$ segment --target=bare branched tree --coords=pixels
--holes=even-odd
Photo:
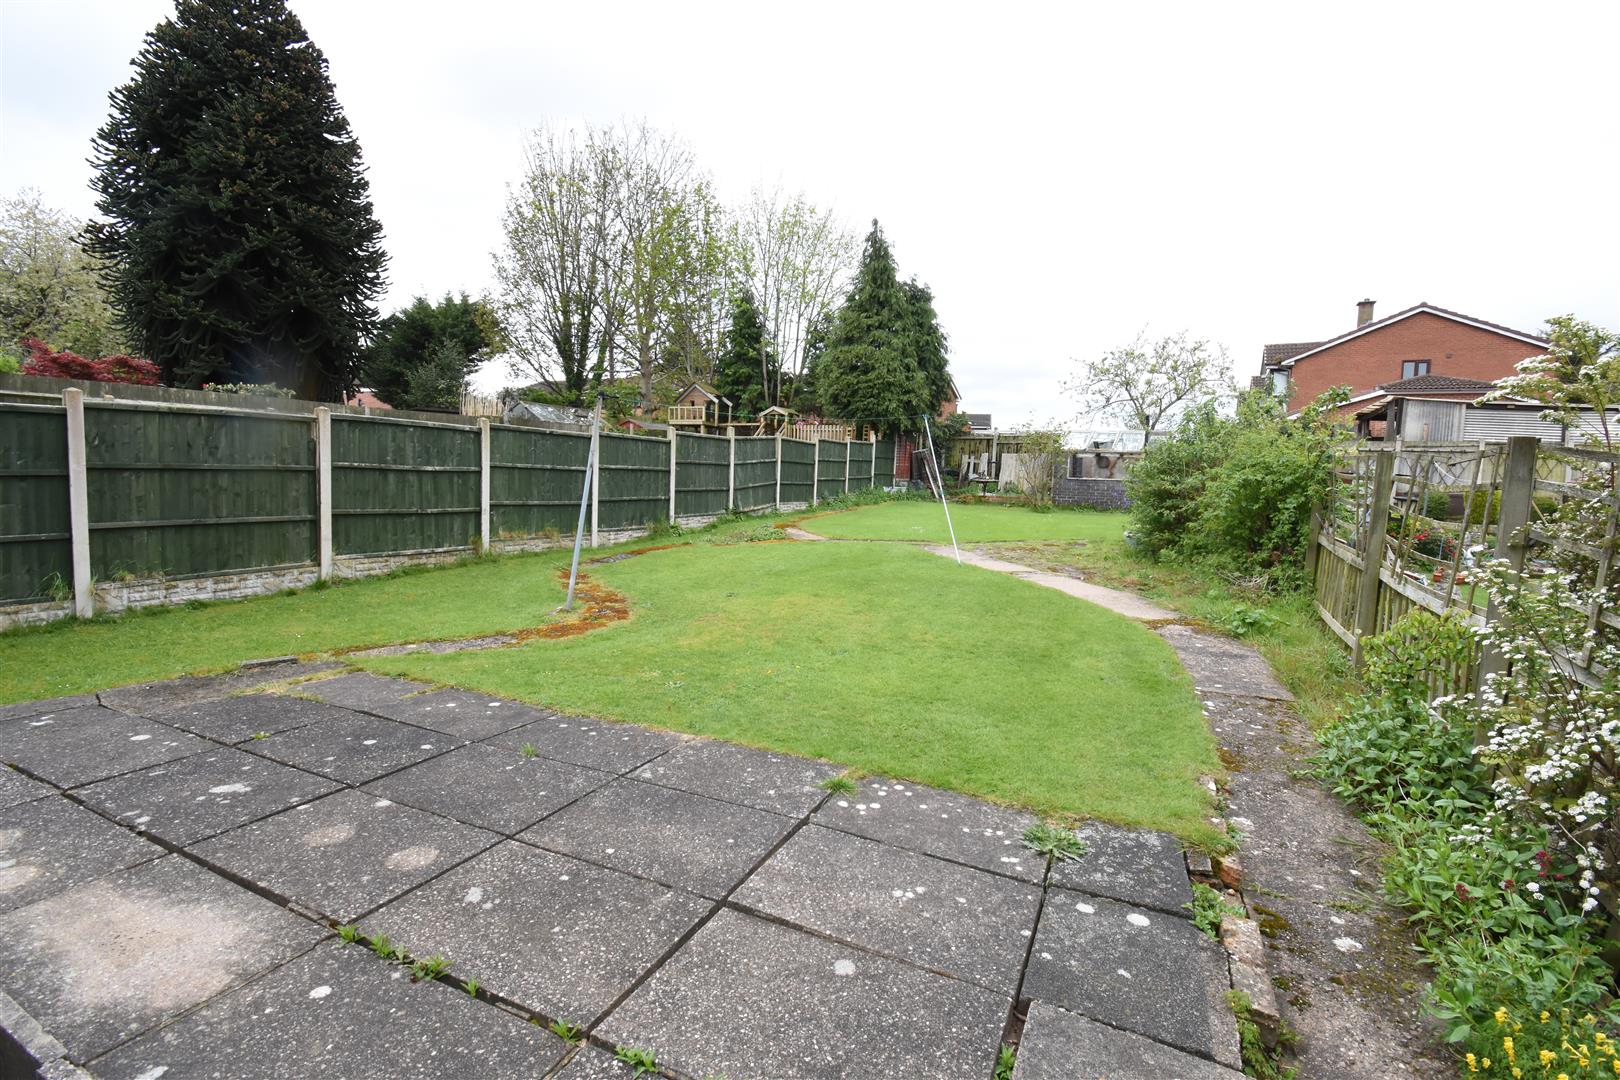
[[[744,276],[762,312],[767,332],[782,362],[779,371],[762,370],[768,400],[780,401],[782,371],[796,377],[803,374],[813,323],[836,306],[848,286],[859,250],[858,237],[843,228],[831,212],[814,207],[801,194],[788,198],[779,188],[768,193],[757,189],[737,222],[737,243]]]
[[[504,222],[505,249],[495,257],[501,323],[511,347],[512,374],[559,382],[567,396],[580,402],[600,383],[607,369],[620,318],[617,291],[622,249],[616,204],[622,163],[615,149],[588,131],[582,140],[573,133],[539,129],[527,140],[525,177],[509,194]]]
[[[1094,416],[1119,419],[1143,430],[1145,440],[1171,420],[1186,406],[1197,401],[1231,397],[1233,391],[1226,348],[1203,339],[1190,339],[1186,331],[1150,342],[1142,334],[1131,345],[1112,350],[1099,359],[1085,363],[1083,374],[1065,384],[1064,389],[1079,401],[1082,410]]]

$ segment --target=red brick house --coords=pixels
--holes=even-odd
[[[1356,325],[1350,331],[1324,341],[1265,345],[1260,376],[1252,381],[1258,386],[1268,382],[1280,393],[1286,393],[1289,410],[1295,413],[1323,392],[1337,385],[1350,385],[1352,402],[1347,412],[1381,394],[1381,386],[1431,375],[1488,382],[1513,374],[1518,362],[1545,352],[1548,342],[1542,337],[1423,303],[1377,320],[1373,318],[1373,300],[1360,301]]]

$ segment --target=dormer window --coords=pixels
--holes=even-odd
[[[1428,374],[1430,370],[1430,359],[1408,360],[1402,362],[1402,379],[1409,379]]]

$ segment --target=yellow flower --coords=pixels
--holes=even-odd
[[[1482,1059],[1481,1064],[1483,1068],[1489,1070],[1491,1066],[1491,1059],[1487,1057]]]
[[[1477,1059],[1473,1053],[1467,1053],[1465,1059],[1469,1071],[1477,1073],[1478,1069]]]
[[[1547,1023],[1550,1019],[1550,1013],[1546,1010],[1541,1010],[1539,1018],[1542,1023]]]
[[[1508,1013],[1505,1007],[1498,1007],[1494,1014],[1495,1021],[1499,1024],[1506,1024],[1508,1019]]]
[[[1516,1061],[1516,1056],[1514,1038],[1505,1036],[1502,1040],[1503,1049],[1506,1054],[1510,1065]]]
[[[1540,1065],[1545,1069],[1556,1060],[1557,1054],[1551,1051],[1543,1049],[1539,1054]]]

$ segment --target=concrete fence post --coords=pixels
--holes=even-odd
[[[601,471],[601,443],[600,420],[601,406],[599,400],[592,432],[589,464],[590,474],[590,545],[593,549],[599,545],[599,502]]]
[[[844,441],[845,452],[844,467],[843,471],[844,475],[844,492],[848,493],[850,489],[850,465],[852,440],[846,438]]]
[[[316,409],[317,498],[318,508],[318,574],[320,581],[332,577],[334,556],[332,498],[332,414],[329,408],[323,406]]]
[[[486,554],[491,550],[491,454],[492,432],[490,417],[478,417],[480,444],[480,552]]]
[[[775,483],[774,508],[779,511],[782,503],[781,496],[781,487],[783,456],[783,434],[779,429],[775,438]]]
[[[736,507],[736,449],[735,426],[728,426],[727,432],[728,442],[728,484],[727,511]]]
[[[669,518],[670,523],[674,525],[676,518],[677,459],[678,433],[672,425],[669,429],[669,488],[668,492]]]
[[[1358,669],[1364,662],[1363,650],[1365,638],[1376,635],[1383,557],[1387,541],[1388,520],[1392,498],[1396,453],[1392,450],[1378,450],[1369,510],[1367,542],[1362,555],[1363,566],[1359,583],[1354,631],[1353,662]]]
[[[821,441],[818,435],[813,441],[813,464],[812,485],[810,505],[815,506],[819,501],[819,462],[820,454],[819,450]]]
[[[73,614],[81,618],[91,618],[94,613],[89,524],[87,450],[83,391],[76,388],[67,388],[62,394],[65,410],[66,428],[73,597]]]

